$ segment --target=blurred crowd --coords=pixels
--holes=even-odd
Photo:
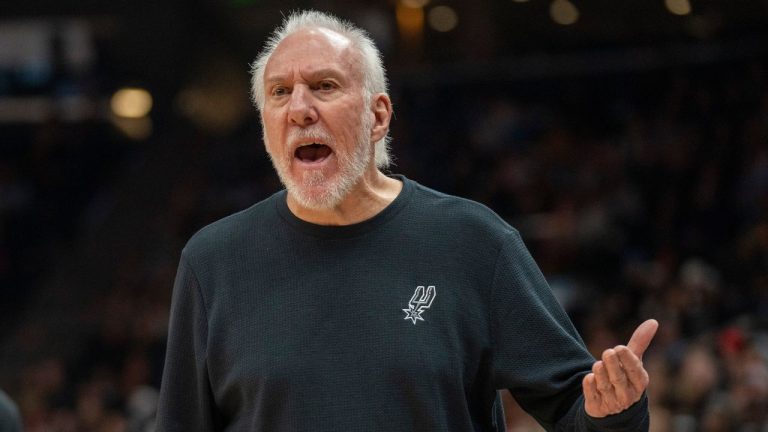
[[[593,353],[627,341],[629,333],[643,318],[655,317],[662,326],[644,360],[652,378],[649,391],[652,431],[768,431],[768,91],[768,63],[756,60],[641,71],[496,82],[411,83],[402,77],[393,76],[396,118],[392,130],[396,172],[439,190],[484,202],[518,229]],[[33,134],[20,133],[17,147],[4,148],[0,165],[0,284],[4,298],[2,336],[18,357],[0,373],[0,385],[19,405],[27,431],[151,432],[161,374],[171,290],[179,253],[188,237],[207,223],[257,202],[280,188],[262,148],[256,114],[226,135],[207,134],[180,119],[145,146],[131,147],[97,123],[72,127],[52,122]],[[161,173],[136,195],[150,194],[152,199],[130,201],[131,206],[145,209],[121,217],[141,215],[142,235],[115,229],[109,254],[113,265],[96,287],[70,286],[78,319],[65,325],[76,330],[77,349],[61,352],[48,329],[16,310],[33,302],[27,292],[45,283],[45,266],[54,266],[61,255],[85,246],[90,223],[121,218],[119,201],[126,199],[121,185],[148,171]],[[505,394],[508,431],[540,430]],[[161,175],[168,161],[158,154],[161,146],[172,155],[173,175]]]

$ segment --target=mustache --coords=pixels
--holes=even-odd
[[[317,126],[309,128],[297,128],[289,130],[287,140],[291,145],[292,149],[299,142],[304,142],[311,141],[324,144],[332,145],[334,140],[332,135],[322,128]]]

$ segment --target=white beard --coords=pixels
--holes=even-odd
[[[338,170],[336,176],[328,177],[320,170],[312,170],[304,172],[301,179],[295,180],[290,173],[290,165],[295,155],[289,153],[284,159],[279,159],[268,153],[278,176],[292,198],[303,207],[315,210],[326,210],[338,206],[361,180],[371,160],[373,149],[369,136],[372,125],[372,120],[365,112],[356,139],[357,144],[351,154],[334,151],[333,155],[337,158]],[[291,143],[301,139],[310,139],[320,142],[327,143],[333,147],[333,139],[328,133],[320,128],[309,128],[307,129],[293,129],[288,133],[287,142]],[[265,143],[269,149],[268,137],[264,133]]]

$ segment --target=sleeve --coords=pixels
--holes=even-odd
[[[530,414],[548,431],[639,431],[648,429],[647,403],[645,398],[620,414],[602,419],[592,418],[586,414],[582,397],[581,379],[591,370],[594,360],[568,317],[552,293],[543,275],[531,256],[517,232],[513,230],[501,249],[495,266],[491,298],[491,332],[493,355],[492,365],[495,387],[508,389],[523,409]]]
[[[185,431],[189,432],[218,430],[215,423],[215,407],[207,369],[207,324],[206,309],[197,279],[193,270],[182,254],[173,289],[166,354],[157,412],[157,432]]]

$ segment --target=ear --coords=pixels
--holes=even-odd
[[[391,102],[388,95],[384,93],[379,93],[374,96],[371,102],[371,108],[374,115],[374,122],[371,131],[371,143],[376,142],[385,137],[389,130],[389,126],[393,111]]]

